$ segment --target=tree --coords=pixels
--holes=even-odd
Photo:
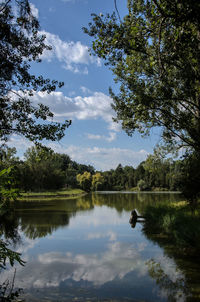
[[[105,180],[102,174],[98,172],[93,175],[92,176],[92,189],[96,191],[101,190],[103,189],[103,185],[105,181]]]
[[[146,182],[142,179],[140,179],[137,184],[137,186],[140,192],[141,191],[145,191],[147,188]]]
[[[167,159],[165,158],[165,154],[162,149],[163,148],[158,147],[154,149],[154,153],[148,156],[146,160],[143,165],[144,169],[148,172],[149,176],[149,186],[151,187],[156,186],[154,187],[166,188],[170,189],[170,178],[172,178],[172,174],[169,172],[171,172],[172,164],[171,159]]]
[[[45,36],[39,33],[39,23],[32,13],[30,5],[28,0],[3,0],[0,4],[0,100],[0,138],[2,146],[13,133],[19,134],[36,143],[44,139],[51,140],[60,140],[64,135],[65,129],[70,125],[71,121],[66,121],[62,124],[53,122],[53,114],[48,107],[42,104],[34,105],[29,98],[38,91],[50,93],[55,90],[57,86],[62,87],[64,83],[53,80],[45,79],[41,76],[36,76],[30,73],[30,64],[34,62],[41,62],[40,57],[44,50],[50,50],[49,46],[45,44]],[[11,168],[0,171],[0,210],[11,198],[15,197],[16,193],[13,187],[15,180],[11,174]],[[23,264],[19,254],[14,252],[7,248],[6,242],[0,240],[0,266],[5,264],[8,258],[12,266],[15,261]],[[1,298],[6,299],[2,294],[2,290],[4,286],[0,284]],[[15,294],[11,292],[13,299],[15,298]],[[2,151],[0,155],[2,158]]]
[[[82,189],[86,191],[87,192],[89,192],[91,189],[91,184],[92,180],[91,173],[86,171],[82,174],[79,174],[76,176],[77,180],[79,183]]]
[[[31,103],[30,97],[38,91],[50,93],[55,90],[57,86],[62,87],[64,83],[49,79],[45,79],[41,76],[35,76],[30,73],[30,62],[41,62],[40,57],[44,50],[50,50],[51,48],[45,44],[45,36],[39,33],[39,22],[33,14],[28,0],[9,0],[5,1],[1,1],[0,8],[0,99],[0,138],[3,142],[7,141],[9,136],[14,133],[20,134],[32,141],[37,142],[43,139],[52,140],[60,140],[64,135],[65,129],[70,125],[70,121],[66,121],[62,124],[47,120],[52,120],[53,114],[46,105],[40,104],[36,106]]]
[[[195,208],[197,204],[197,202],[200,196],[200,168],[199,170],[200,164],[200,157],[199,153],[192,152],[194,153],[190,154],[185,155],[183,160],[180,165],[180,169],[175,178],[176,182],[176,184],[182,192],[183,194],[189,202],[191,206]]]
[[[15,157],[17,151],[15,147],[13,148],[9,148],[9,147],[5,145],[1,148],[0,153],[0,169],[9,168],[10,166],[14,166],[18,161],[19,163],[19,158],[17,157]]]
[[[24,155],[26,160],[24,163],[24,168],[21,174],[22,178],[22,184],[21,182],[22,187],[37,191],[58,189],[63,187],[65,183],[66,176],[65,175],[65,171],[62,170],[63,166],[63,159],[66,159],[66,157],[56,153],[52,150],[47,148],[41,147],[33,147],[28,149]],[[25,175],[22,174],[25,173]]]
[[[0,215],[3,215],[8,211],[9,207],[9,202],[10,200],[14,200],[18,197],[19,193],[17,188],[16,190],[15,172],[13,168],[11,166],[10,168],[1,170],[0,173]],[[1,254],[0,256],[1,258]]]
[[[115,121],[122,121],[122,128],[131,136],[136,129],[143,134],[149,134],[149,129],[155,126],[161,127],[163,140],[170,146],[175,146],[176,149],[185,146],[200,153],[200,26],[200,2],[191,0],[128,0],[128,13],[120,23],[114,14],[105,16],[93,14],[93,22],[89,23],[89,28],[84,28],[85,32],[94,38],[92,46],[92,52],[99,57],[104,59],[107,65],[109,65],[115,76],[115,81],[121,84],[118,96],[110,89],[110,93],[114,103],[113,107],[117,114]]]

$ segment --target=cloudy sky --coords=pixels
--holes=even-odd
[[[82,27],[86,27],[91,20],[91,13],[99,13],[113,12],[115,8],[113,0],[45,0],[41,1],[37,0],[31,0],[32,12],[39,18],[41,29],[41,33],[46,35],[46,42],[52,46],[52,51],[47,51],[42,55],[43,62],[32,66],[33,72],[54,79],[65,82],[65,86],[50,95],[39,93],[34,96],[33,102],[41,102],[47,104],[54,113],[54,120],[63,122],[66,119],[72,119],[72,124],[66,132],[65,138],[58,143],[48,143],[56,152],[67,153],[74,160],[80,163],[89,164],[93,165],[97,170],[107,170],[115,167],[120,163],[123,165],[133,165],[135,168],[148,154],[152,152],[153,148],[160,140],[160,136],[158,130],[153,130],[149,138],[142,138],[136,133],[133,137],[129,137],[121,130],[120,125],[113,122],[112,118],[115,114],[110,105],[112,101],[109,96],[108,89],[110,85],[114,91],[118,91],[113,81],[113,77],[111,71],[97,58],[90,55],[88,51],[92,41],[90,37],[83,33]],[[20,137],[14,136],[10,140],[10,145],[15,145],[22,154],[30,144]],[[118,0],[118,7],[121,17],[126,13],[126,1]]]

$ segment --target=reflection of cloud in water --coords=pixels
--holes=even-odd
[[[99,254],[91,254],[85,255],[81,254],[73,255],[70,253],[63,254],[55,252],[47,253],[39,256],[38,258],[40,265],[49,264],[48,270],[49,269],[52,271],[51,265],[57,263],[62,263],[63,267],[65,263],[66,273],[63,279],[67,279],[71,278],[75,281],[86,280],[94,283],[94,285],[101,285],[116,278],[122,278],[129,272],[134,270],[138,270],[138,275],[145,274],[147,270],[145,264],[142,260],[141,260],[136,247],[133,250],[132,246],[118,242],[108,244],[108,249],[106,252]],[[69,265],[74,265],[74,271],[69,273],[68,269]],[[45,281],[43,279],[43,285],[46,286]],[[58,285],[60,281],[58,277]]]
[[[87,235],[87,239],[89,240],[94,239],[98,239],[108,237],[109,239],[109,241],[116,241],[117,237],[117,234],[112,231],[110,231],[104,234],[102,233],[90,233]]]
[[[184,274],[179,270],[175,269],[176,268],[176,264],[175,263],[172,259],[170,259],[165,256],[160,256],[157,260],[157,262],[159,262],[166,275],[170,278],[172,282],[176,282],[178,278],[184,278]]]
[[[76,284],[79,287],[95,288],[101,291],[106,286],[116,286],[120,288],[118,281],[122,282],[122,290],[125,281],[136,289],[140,286],[140,292],[146,289],[151,296],[158,297],[162,301],[166,300],[169,292],[161,287],[159,291],[155,284],[151,282],[148,273],[148,267],[145,260],[141,256],[148,247],[147,243],[143,242],[131,244],[132,243],[124,243],[117,241],[108,241],[107,248],[104,252],[87,254],[74,254],[70,252],[62,253],[57,251],[39,254],[35,260],[28,259],[26,266],[24,268],[20,266],[17,269],[17,276],[15,284],[18,287],[22,287],[25,291],[40,290],[49,290],[51,293],[53,288],[58,289],[62,286],[67,292],[71,286],[71,282],[74,282],[74,289],[76,292]],[[176,270],[172,260],[160,254],[157,259],[159,258],[159,262],[167,275],[175,282],[181,275]],[[9,277],[12,278],[13,270],[11,269],[3,273],[4,280]],[[90,233],[90,238],[102,238],[101,233]],[[108,231],[105,235],[106,237],[116,239],[116,234]],[[176,297],[176,301],[180,302],[184,301],[184,297]],[[27,247],[31,242],[26,241]]]
[[[132,271],[135,271],[138,277],[147,275],[147,268],[144,260],[141,259],[138,249],[138,246],[133,247],[132,245],[118,242],[108,243],[108,248],[104,253],[84,254],[78,254],[54,252],[45,253],[38,256],[38,261],[28,262],[24,268],[18,268],[17,275],[16,286],[26,288],[37,287],[44,288],[42,287],[58,286],[64,280],[71,279],[77,282],[82,280],[90,282],[96,286],[100,286],[117,278],[122,279],[127,274]]]
[[[110,224],[111,226],[116,225],[126,224],[129,220],[130,213],[125,211],[119,214],[116,209],[105,207],[107,206],[101,206],[100,208],[96,207],[94,212],[93,210],[93,215],[91,215],[91,213],[86,211],[86,212],[77,213],[76,216],[71,218],[69,228],[76,228],[82,226],[93,226],[95,227],[105,225],[109,226]]]
[[[22,244],[17,248],[16,252],[20,253],[22,254],[23,252],[23,258],[28,256],[25,254],[29,251],[27,250],[33,249],[35,245],[37,245],[39,241],[39,239],[29,239],[28,237],[24,237],[22,232],[20,232],[20,236],[22,239]]]
[[[161,288],[158,294],[160,298],[167,298],[167,300],[171,301],[182,302],[186,301],[186,297],[188,294],[188,288],[185,283],[185,279],[184,275],[180,270],[176,269],[176,266],[173,260],[166,257],[165,255],[158,257],[156,261],[152,259],[147,263],[149,268],[149,273],[151,277],[156,280],[157,285]]]

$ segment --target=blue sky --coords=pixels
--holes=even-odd
[[[42,63],[32,65],[32,71],[37,74],[42,74],[43,76],[65,82],[65,86],[50,95],[38,93],[33,98],[33,102],[43,102],[48,105],[54,114],[54,120],[62,122],[66,119],[72,119],[72,125],[66,131],[66,135],[59,143],[51,142],[46,144],[51,147],[57,152],[66,153],[74,160],[80,163],[89,164],[93,165],[97,170],[108,170],[115,167],[120,163],[123,165],[132,165],[135,167],[153,151],[153,147],[160,141],[160,135],[157,129],[152,130],[150,138],[141,138],[140,134],[136,133],[133,137],[129,137],[121,129],[120,125],[113,122],[112,118],[115,114],[110,105],[112,101],[109,96],[108,89],[110,85],[117,92],[112,73],[98,58],[89,55],[88,48],[90,47],[92,39],[83,32],[82,27],[86,27],[91,20],[91,13],[99,14],[114,11],[114,0],[32,0],[31,5],[33,13],[39,18],[42,33],[46,35],[46,42],[52,46],[52,51],[45,52],[42,57]],[[21,155],[31,144],[20,137],[12,136],[9,144],[17,147]],[[127,12],[126,1],[117,0],[118,7],[121,17]]]

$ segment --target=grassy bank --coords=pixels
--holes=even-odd
[[[67,189],[63,190],[52,191],[38,192],[32,192],[20,193],[20,197],[17,199],[22,200],[39,200],[43,199],[47,200],[54,199],[63,199],[76,197],[84,195],[85,193],[83,190],[79,189]]]
[[[166,205],[160,205],[156,207],[152,206],[148,206],[145,210],[144,214],[146,219],[144,226],[144,233],[150,236],[156,240],[156,238],[164,238],[175,245],[179,249],[183,252],[199,253],[200,251],[200,203],[195,210],[192,210],[190,206],[185,202],[180,202]]]

